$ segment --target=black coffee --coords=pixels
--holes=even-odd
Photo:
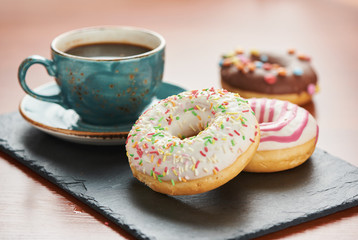
[[[85,57],[101,57],[99,58],[108,57],[124,57],[136,55],[144,53],[153,50],[149,48],[144,46],[125,43],[97,43],[93,44],[82,45],[76,46],[66,51],[66,53],[73,55]]]

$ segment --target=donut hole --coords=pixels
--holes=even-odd
[[[213,120],[212,114],[208,111],[205,110],[209,108],[202,107],[201,110],[192,110],[184,111],[186,112],[180,114],[180,119],[177,121],[173,121],[171,125],[167,127],[169,127],[168,132],[174,136],[179,137],[177,138],[183,139],[192,137],[197,136],[200,132],[204,130],[210,125]],[[193,107],[190,107],[186,109],[193,109]]]

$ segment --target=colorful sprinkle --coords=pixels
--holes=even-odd
[[[229,53],[225,54],[224,53],[223,58],[230,58],[234,56],[235,56],[235,52],[231,52]]]
[[[271,74],[266,74],[264,77],[265,82],[269,84],[273,84],[276,83],[277,80],[275,75]]]
[[[176,106],[175,102],[171,100],[168,101],[171,102],[174,108]]]
[[[259,56],[260,53],[259,52],[257,49],[251,49],[250,52],[251,55],[254,56]]]
[[[312,59],[308,56],[303,54],[298,54],[297,57],[299,60],[305,61],[309,61]]]
[[[256,68],[262,68],[263,67],[263,63],[260,61],[255,61],[255,64]]]
[[[264,69],[267,70],[267,71],[272,69],[272,65],[269,63],[264,63],[263,66]]]
[[[262,55],[261,54],[260,59],[262,62],[267,62],[268,60],[268,56],[266,55]]]
[[[291,48],[289,49],[288,50],[288,54],[292,54],[291,55],[295,54],[295,52],[296,50],[292,48]]]
[[[204,157],[206,157],[206,154],[201,151],[200,150],[200,154]]]
[[[244,70],[244,64],[240,62],[236,62],[238,63],[235,63],[236,68],[241,71]]]
[[[195,169],[197,169],[200,162],[199,160],[198,160],[195,165]]]
[[[307,88],[307,92],[311,95],[313,95],[314,94],[316,90],[316,86],[315,85],[311,83],[312,84],[309,84]]]
[[[243,54],[244,52],[243,48],[239,47],[235,49],[235,53],[238,54]]]
[[[286,69],[282,67],[278,67],[280,68],[277,68],[277,72],[279,76],[286,76],[287,72],[286,74]]]
[[[303,75],[303,71],[302,68],[298,67],[295,67],[293,70],[293,74],[296,76],[302,76]]]
[[[159,155],[159,152],[157,151],[151,151],[148,153],[153,154]]]
[[[247,64],[247,66],[250,72],[251,70],[251,72],[255,71],[256,67],[257,66],[253,63],[251,62]]]
[[[224,59],[222,63],[221,62],[222,66],[226,67],[224,66],[230,66],[232,64],[232,60],[229,58],[225,58],[227,59]]]

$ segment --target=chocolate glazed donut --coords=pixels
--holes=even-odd
[[[221,82],[223,87],[230,91],[239,93],[243,98],[260,97],[273,98],[290,101],[296,104],[302,105],[312,100],[312,95],[318,91],[317,76],[310,63],[310,59],[307,55],[296,54],[294,50],[290,50],[285,54],[280,54],[268,52],[260,52],[253,50],[249,54],[245,54],[240,48],[233,53],[224,55],[220,62],[221,70]]]

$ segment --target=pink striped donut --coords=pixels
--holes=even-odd
[[[259,123],[261,134],[260,143],[256,153],[251,161],[244,170],[250,172],[275,172],[290,169],[300,165],[308,159],[312,154],[315,148],[318,136],[318,126],[316,121],[310,113],[303,108],[289,102],[274,99],[258,98],[253,98],[248,100],[251,107],[254,112]]]

